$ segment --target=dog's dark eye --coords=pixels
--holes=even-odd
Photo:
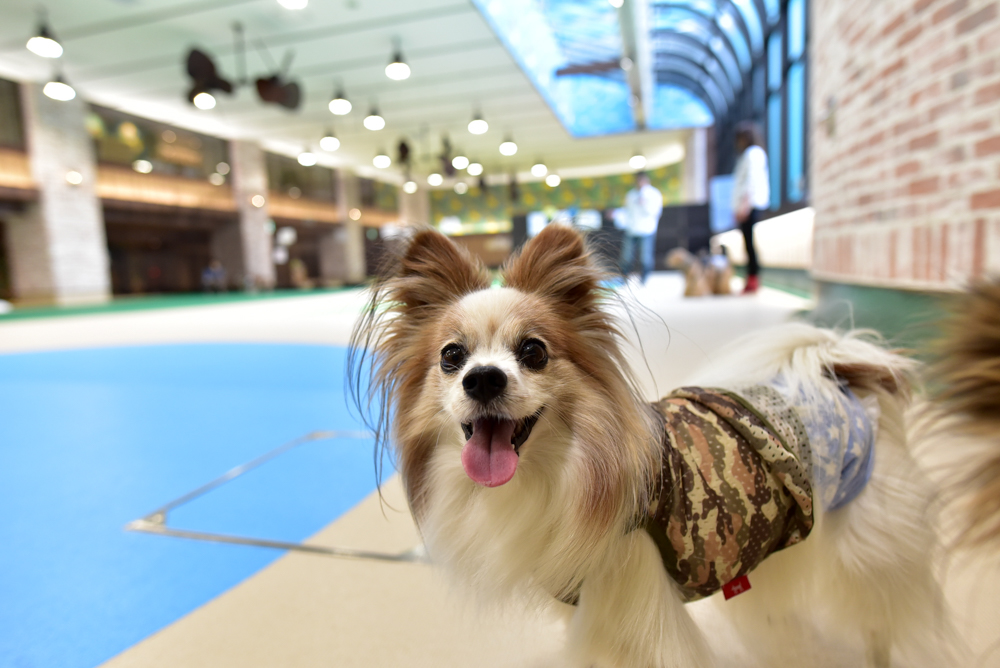
[[[449,344],[442,349],[440,365],[442,370],[448,374],[456,373],[465,363],[467,356],[466,350],[460,344]]]
[[[539,370],[545,367],[548,361],[548,354],[544,343],[536,339],[527,339],[520,344],[517,353],[517,358],[520,364],[531,370]]]

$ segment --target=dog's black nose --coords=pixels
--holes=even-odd
[[[501,395],[507,384],[507,376],[502,370],[493,366],[478,366],[470,370],[465,376],[462,381],[466,394],[471,398],[484,404]]]

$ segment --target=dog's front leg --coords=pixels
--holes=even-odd
[[[623,537],[613,556],[596,572],[588,575],[583,584],[578,608],[570,625],[569,650],[575,664],[583,666],[593,665],[609,668],[707,668],[712,665],[704,638],[686,610],[672,582],[664,570],[659,552],[648,535],[640,530]]]

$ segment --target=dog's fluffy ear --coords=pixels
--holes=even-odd
[[[597,308],[599,283],[603,275],[593,262],[579,233],[568,227],[560,225],[549,225],[524,246],[522,251],[508,262],[503,272],[506,285],[524,292],[537,293],[569,309],[571,317],[579,312],[591,312]]]
[[[467,251],[457,246],[445,236],[433,230],[424,230],[417,233],[410,242],[395,271],[393,297],[413,314],[427,311],[427,307],[451,303],[466,294],[488,287],[489,281],[486,272],[480,263],[471,258]]]

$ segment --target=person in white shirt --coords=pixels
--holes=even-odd
[[[622,275],[626,277],[634,262],[636,249],[638,248],[641,280],[644,285],[653,268],[656,234],[663,206],[663,197],[661,192],[651,185],[649,177],[645,172],[638,172],[635,177],[636,187],[627,193],[624,207],[625,219],[625,233],[622,245],[620,268]]]
[[[739,157],[735,166],[732,195],[732,206],[736,221],[743,234],[748,258],[747,277],[744,293],[755,293],[759,286],[759,265],[753,238],[753,225],[757,222],[760,212],[770,207],[770,196],[768,158],[763,148],[760,132],[756,125],[748,120],[737,124],[735,131],[735,150]]]

